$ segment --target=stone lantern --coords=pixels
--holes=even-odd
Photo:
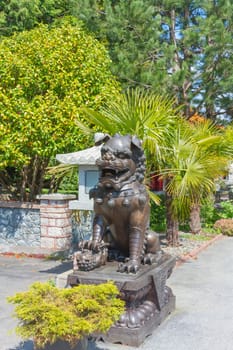
[[[81,151],[65,154],[59,154],[55,157],[60,163],[65,164],[74,165],[78,165],[78,170],[79,174],[78,179],[79,179],[78,186],[78,200],[71,200],[69,203],[69,208],[75,210],[93,210],[93,200],[89,198],[89,193],[90,189],[96,185],[98,181],[99,173],[98,169],[96,165],[96,159],[100,157],[100,152],[101,146],[95,146]]]
[[[99,173],[98,168],[96,165],[96,161],[101,155],[100,150],[102,146],[95,146],[81,151],[65,154],[59,154],[55,157],[60,163],[70,165],[78,165],[78,199],[69,200],[68,206],[72,213],[72,241],[74,246],[81,240],[89,238],[92,230],[92,224],[94,212],[93,209],[93,199],[89,199],[89,193],[90,189],[94,187],[98,183]]]

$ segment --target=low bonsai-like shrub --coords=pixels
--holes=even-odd
[[[217,220],[214,225],[214,228],[220,231],[222,234],[230,236],[233,236],[233,219],[219,219],[221,220]]]
[[[81,285],[68,289],[59,289],[49,282],[44,283],[36,282],[30,286],[28,291],[16,293],[14,296],[8,297],[8,302],[16,305],[15,309],[15,313],[19,321],[16,331],[23,339],[33,338],[36,347],[42,347],[60,340],[68,342],[72,347],[81,339],[94,332],[106,332],[120,316],[124,310],[124,302],[118,298],[119,292],[117,288],[112,282],[96,285]]]

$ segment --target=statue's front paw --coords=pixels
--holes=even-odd
[[[108,251],[107,244],[103,242],[97,242],[95,246],[94,241],[84,241],[79,244],[79,249],[78,251],[74,253],[74,261],[73,266],[74,270],[76,270],[89,271],[106,264],[108,255]]]
[[[79,249],[83,250],[86,249],[94,251],[99,251],[101,247],[102,249],[103,243],[104,242],[100,242],[95,240],[83,240],[85,241],[81,241],[78,246],[79,248]]]
[[[86,249],[82,248],[82,250],[80,250],[74,253],[74,261],[73,266],[75,271],[76,270],[89,271],[106,264],[108,254],[108,250],[105,245],[102,245],[99,249],[95,251],[91,249]]]
[[[138,260],[129,259],[129,260],[123,263],[120,263],[118,266],[118,270],[116,271],[120,272],[135,273],[139,270],[141,264],[140,263]]]

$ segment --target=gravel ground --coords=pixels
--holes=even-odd
[[[215,235],[205,234],[204,236],[203,234],[199,236],[195,235],[194,237],[191,233],[185,233],[185,237],[183,236],[183,232],[179,233],[179,245],[175,247],[168,246],[165,238],[161,236],[161,247],[163,251],[175,257],[177,261],[182,259],[183,256],[187,255],[205,245],[206,245],[207,242],[215,237]]]

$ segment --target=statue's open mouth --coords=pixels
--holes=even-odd
[[[112,161],[111,159],[110,161],[102,159],[98,159],[96,162],[100,170],[101,174],[99,179],[99,183],[100,183],[104,186],[108,187],[112,187],[116,189],[121,187],[123,186],[125,181],[129,181],[128,180],[132,175],[132,174],[135,170],[134,164],[131,160],[127,159],[119,159]]]
[[[122,170],[109,168],[104,168],[105,169],[102,169],[101,176],[102,180],[104,178],[106,178],[118,181],[120,178],[125,176],[129,171],[129,169],[127,168]]]

